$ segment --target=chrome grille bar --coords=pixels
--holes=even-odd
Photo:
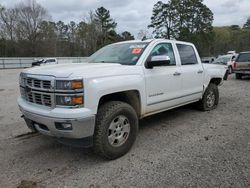
[[[29,102],[45,106],[49,107],[53,107],[55,106],[54,101],[55,96],[54,89],[54,77],[48,76],[38,76],[30,75],[32,76],[26,75],[25,76],[25,85],[20,87],[21,96],[26,100]]]
[[[41,80],[34,78],[32,78],[28,77],[26,83],[26,85],[32,88],[33,89],[38,89],[47,90],[51,90],[52,88],[52,81],[50,80]]]

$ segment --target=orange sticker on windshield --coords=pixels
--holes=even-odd
[[[132,50],[132,54],[140,54],[142,50],[142,48],[135,48]]]

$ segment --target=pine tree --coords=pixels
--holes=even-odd
[[[126,41],[127,40],[134,40],[134,36],[129,32],[127,31],[125,31],[121,33],[122,40]]]
[[[250,29],[250,17],[246,20],[248,21],[244,24],[243,28],[246,29]]]
[[[170,1],[171,2],[167,3],[166,4],[161,1],[160,1],[156,3],[153,8],[153,14],[151,18],[151,24],[147,27],[151,28],[155,28],[154,29],[153,33],[156,35],[156,38],[165,38],[169,39],[173,37],[175,37],[175,21],[174,23],[175,17],[175,10],[173,6],[174,4],[174,2]]]
[[[209,8],[204,4],[203,4],[202,0],[170,0],[167,4],[160,1],[155,4],[153,10],[153,14],[151,18],[151,24],[148,26],[154,28],[154,34],[156,34],[156,37],[175,38],[185,40],[192,40],[193,36],[199,34],[210,33],[212,30],[213,14]]]
[[[101,46],[105,45],[108,41],[107,41],[109,37],[109,34],[112,34],[112,36],[117,25],[117,23],[112,19],[110,15],[110,11],[104,8],[105,7],[99,7],[95,12],[95,20],[98,25],[100,32],[100,44]]]

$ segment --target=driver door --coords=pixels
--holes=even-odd
[[[169,56],[170,60],[170,64],[163,66],[157,66],[150,69],[144,69],[145,76],[146,82],[146,97],[147,101],[146,108],[146,113],[151,113],[173,107],[178,104],[178,98],[181,94],[181,80],[180,67],[176,59],[172,44],[170,43],[160,43],[155,46],[151,52],[148,59],[154,56],[164,55]]]

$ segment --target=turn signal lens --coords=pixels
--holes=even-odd
[[[83,104],[83,97],[81,96],[77,97],[72,97],[71,100],[72,104],[79,105],[79,104]]]
[[[72,89],[82,89],[83,87],[82,81],[72,81],[71,86]]]

